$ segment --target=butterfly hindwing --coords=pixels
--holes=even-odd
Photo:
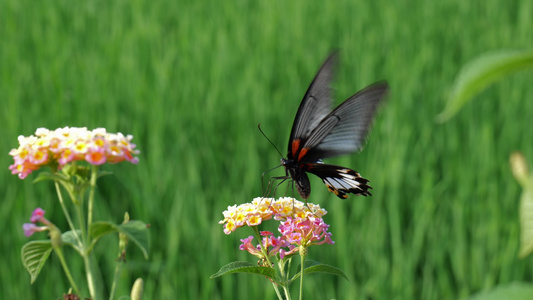
[[[333,193],[340,198],[344,199],[348,198],[349,193],[353,194],[367,196],[372,194],[369,190],[372,188],[368,185],[369,181],[361,176],[359,173],[351,169],[339,166],[320,163],[311,163],[303,165],[305,171],[313,174],[321,178],[324,183],[327,187],[329,191]]]

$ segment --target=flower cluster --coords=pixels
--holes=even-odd
[[[272,232],[266,231],[262,231],[260,236],[263,236],[262,243],[262,248],[267,250],[269,256],[275,255],[279,252],[282,259],[287,251],[281,247],[287,247],[291,250],[296,247],[290,244],[281,237],[275,238]],[[253,255],[259,257],[261,260],[264,256],[260,245],[252,245],[253,236],[248,236],[250,237],[241,240],[242,243],[239,247],[240,250],[247,251]]]
[[[33,233],[37,232],[41,232],[49,229],[50,226],[52,226],[52,223],[44,217],[45,212],[44,210],[40,208],[36,208],[32,214],[32,215],[30,219],[31,223],[27,223],[23,224],[23,228],[24,234],[28,237],[32,235]],[[47,226],[36,226],[38,225],[34,224],[38,222],[42,223]]]
[[[291,244],[307,247],[311,245],[320,245],[326,243],[331,244],[335,243],[331,239],[331,233],[328,232],[329,225],[324,222],[322,218],[309,217],[305,219],[293,218],[289,218],[279,226],[279,231],[286,239]]]
[[[281,222],[277,230],[281,233],[281,237],[275,237],[273,233],[266,231],[261,231],[262,240],[260,245],[252,245],[253,236],[241,240],[242,243],[239,248],[250,253],[264,260],[265,254],[260,250],[265,249],[269,257],[279,253],[281,259],[298,251],[300,247],[306,248],[312,245],[320,245],[326,243],[331,244],[335,243],[331,240],[331,233],[327,231],[329,227],[321,218],[328,212],[318,205],[310,203],[306,204],[293,198],[281,198],[277,200],[270,198],[255,198],[252,202],[239,205],[229,206],[227,210],[223,212],[224,218],[219,224],[224,224],[224,232],[228,234],[245,225],[252,227],[260,224],[265,220],[273,219]]]
[[[252,202],[239,205],[228,206],[227,210],[223,212],[224,219],[218,223],[224,225],[224,232],[228,234],[245,225],[252,226],[256,226],[262,223],[262,221],[271,219],[273,216],[275,220],[281,221],[285,220],[289,217],[304,219],[310,216],[321,218],[327,212],[318,205],[310,203],[304,203],[293,198],[285,197],[277,199],[271,198],[263,198],[254,198]]]
[[[98,128],[91,131],[86,128],[66,127],[51,131],[45,128],[41,128],[37,129],[34,135],[28,137],[22,136],[18,136],[19,146],[17,149],[12,149],[9,154],[14,157],[14,164],[9,167],[13,174],[18,174],[19,178],[23,179],[28,176],[31,172],[47,165],[56,164],[60,170],[65,165],[73,161],[86,161],[91,164],[96,165],[100,165],[106,162],[113,163],[117,163],[125,160],[134,163],[138,163],[138,158],[133,156],[139,154],[139,151],[135,149],[136,145],[130,142],[134,138],[130,135],[125,136],[121,133],[107,133],[105,128]]]

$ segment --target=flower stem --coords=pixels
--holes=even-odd
[[[302,300],[303,298],[303,285],[304,271],[304,267],[305,257],[307,252],[305,247],[301,246],[300,247],[300,253],[301,261],[300,266],[301,264],[300,277],[300,287],[299,300]]]
[[[75,293],[79,295],[79,290],[74,280],[73,279],[67,264],[64,258],[64,256],[61,247],[56,247],[58,248],[54,248],[56,255],[58,256],[65,273],[70,283],[72,288],[73,288]]]
[[[80,248],[82,248],[82,242],[75,228],[69,213],[65,205],[60,188],[59,184],[57,180],[54,181],[54,182],[57,194],[64,214],[67,220],[67,222],[77,241]]]
[[[78,217],[81,232],[82,244],[82,251],[81,251],[85,267],[88,287],[90,295],[92,300],[98,300],[100,295],[96,288],[93,271],[93,266],[91,260],[90,253],[90,237],[86,225],[83,210],[83,202],[81,197],[75,197],[80,195],[78,194],[74,196],[76,201],[72,201],[76,204],[76,209]]]
[[[89,231],[91,229],[93,212],[94,198],[94,194],[96,185],[96,181],[98,172],[98,166],[93,164],[91,170],[90,187],[88,203],[88,212],[87,227]]]
[[[278,261],[278,266],[282,280],[283,284],[282,285],[285,295],[285,299],[289,300],[291,299],[289,287],[289,274],[285,272],[286,267],[285,266],[288,262],[290,266],[291,257],[290,259],[289,257],[288,261],[283,261],[285,260]],[[289,271],[290,267],[286,269]]]
[[[283,300],[283,298],[276,284],[276,283],[271,281],[272,284],[278,297],[278,299]],[[285,299],[291,299],[289,298],[291,297],[287,298]]]
[[[89,291],[92,300],[97,300],[99,295],[97,295],[95,285],[94,278],[92,272],[92,265],[91,260],[88,254],[84,251],[84,253],[83,258],[86,271],[86,274]]]
[[[109,298],[110,300],[114,299],[115,289],[116,291],[116,285],[119,278],[120,272],[122,268],[123,262],[121,259],[119,259],[116,264],[114,274],[114,276],[111,289]]]

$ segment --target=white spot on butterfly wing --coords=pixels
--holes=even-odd
[[[360,183],[352,179],[347,178],[343,178],[325,177],[324,179],[323,177],[323,182],[327,185],[325,186],[331,187],[335,189],[348,190],[351,188],[358,188]]]

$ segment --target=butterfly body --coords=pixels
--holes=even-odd
[[[349,193],[364,196],[371,195],[369,181],[354,170],[340,166],[324,164],[321,159],[355,152],[361,149],[367,134],[370,129],[374,114],[380,101],[384,98],[388,90],[387,82],[376,83],[353,95],[336,108],[331,111],[331,90],[330,86],[336,54],[333,54],[324,62],[307,91],[300,105],[293,124],[289,141],[287,158],[281,159],[281,165],[285,166],[286,178],[292,179],[296,186],[299,193],[304,199],[308,199],[311,191],[311,187],[307,172],[320,177],[328,189],[340,198],[347,198]]]
[[[305,171],[305,164],[299,164],[292,159],[281,159],[281,163],[285,168],[287,176],[290,176],[295,183],[298,191],[301,196],[306,200],[309,196],[311,191],[311,187],[309,179]]]

